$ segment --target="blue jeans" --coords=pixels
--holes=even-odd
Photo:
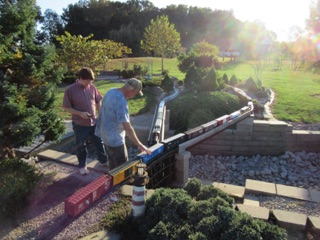
[[[95,130],[95,126],[82,126],[72,122],[73,128],[75,135],[76,153],[78,160],[80,169],[86,166],[87,162],[86,157],[87,159],[87,141],[90,136],[92,140],[97,152],[99,162],[103,164],[107,162],[108,161],[108,157],[107,157],[104,145],[101,139],[94,134]]]

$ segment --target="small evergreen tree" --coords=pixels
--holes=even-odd
[[[235,86],[238,84],[238,80],[236,76],[233,74],[230,79],[230,83],[229,81],[230,85]]]
[[[219,84],[217,78],[217,74],[214,68],[210,68],[207,74],[202,81],[202,82],[201,86],[203,91],[214,91],[218,89],[219,88]]]
[[[165,74],[164,78],[161,82],[161,87],[164,91],[168,93],[173,91],[173,82],[169,76],[168,74]]]
[[[185,81],[184,79],[185,85],[189,88],[199,84],[201,77],[197,68],[193,65],[187,71],[187,72],[185,76]]]
[[[229,84],[229,80],[227,75],[225,72],[223,76],[223,82],[224,80],[225,84]]]
[[[0,5],[0,44],[1,48],[0,65],[0,110],[1,114],[0,119],[0,159],[6,157],[13,158],[15,155],[15,148],[30,145],[35,139],[41,135],[43,136],[43,142],[57,140],[65,130],[65,126],[61,120],[54,106],[56,90],[56,87],[62,77],[63,73],[62,68],[54,65],[55,55],[55,50],[53,46],[47,45],[41,46],[35,44],[35,31],[36,21],[40,15],[40,9],[35,4],[34,0],[23,0],[14,2],[14,4],[9,1],[3,1]]]

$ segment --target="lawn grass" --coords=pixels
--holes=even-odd
[[[272,106],[272,113],[278,120],[307,123],[320,123],[320,76],[304,70],[292,70],[291,61],[284,62],[281,70],[275,70],[271,62],[261,67],[263,68],[261,76],[262,86],[272,89],[275,93],[275,101]],[[154,79],[161,78],[161,58],[147,58],[132,58],[114,59],[109,62],[106,70],[123,69],[125,60],[128,64],[128,69],[133,69],[134,63],[143,67],[151,66],[153,74],[157,74]],[[255,63],[246,61],[237,61],[237,62],[223,66],[222,69],[216,70],[221,77],[225,72],[229,79],[234,75],[243,82],[250,77],[257,80],[254,68]],[[143,98],[137,97],[129,101],[130,115],[140,114],[149,110],[154,103],[148,101],[154,101],[153,97],[148,94],[145,90]],[[185,74],[178,69],[178,62],[176,58],[168,59],[164,58],[164,69],[169,71],[169,75],[176,77],[180,80],[184,79]],[[103,96],[107,90],[113,87],[119,87],[123,83],[116,83],[102,80],[94,82]],[[59,89],[59,93],[57,106],[61,106],[63,94],[65,87]],[[64,113],[64,118],[67,116]]]
[[[270,88],[275,94],[275,100],[272,106],[272,114],[279,120],[306,123],[320,123],[320,76],[304,70],[292,70],[289,60],[283,64],[282,70],[275,70],[271,64],[264,66],[261,75],[262,86]],[[257,78],[253,66],[254,63],[247,62],[243,62],[240,64],[233,64],[219,71],[222,74],[226,73],[230,79],[233,73],[234,74],[243,81],[251,77],[256,80]]]

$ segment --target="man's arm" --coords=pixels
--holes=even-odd
[[[151,151],[141,143],[136,134],[130,122],[123,122],[123,127],[126,132],[126,134],[131,141],[138,147],[141,152],[146,151],[150,156],[151,152]]]
[[[86,119],[90,118],[90,114],[88,112],[84,112],[76,110],[72,108],[68,108],[64,107],[62,108],[67,112],[71,113],[71,114],[80,116],[82,118]]]

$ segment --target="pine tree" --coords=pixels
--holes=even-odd
[[[57,85],[60,81],[63,75],[63,69],[54,64],[55,58],[55,48],[51,45],[37,45],[35,40],[36,24],[41,14],[40,9],[36,4],[34,0],[0,0],[0,106],[0,160],[6,157],[12,158],[16,155],[14,149],[23,146],[29,146],[38,136],[43,136],[43,142],[58,140],[61,135],[65,130],[65,126],[61,120],[54,106]]]

